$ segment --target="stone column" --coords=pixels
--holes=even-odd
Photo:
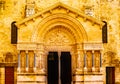
[[[20,51],[18,51],[18,71],[20,74],[21,62],[21,58]]]
[[[36,57],[36,51],[34,51],[34,67],[33,65],[34,69],[34,72],[36,72],[36,59],[37,55]]]
[[[43,68],[43,52],[41,51],[39,51],[39,56],[40,62],[39,67],[40,65],[40,70],[44,69]]]
[[[78,54],[77,61],[77,68],[80,69],[80,60],[81,62],[80,58],[81,60],[80,55],[80,51],[78,51],[78,52],[77,56]]]
[[[26,71],[28,71],[29,63],[28,58],[29,60],[28,51],[24,51],[26,52]]]
[[[102,51],[100,51],[100,71],[102,71]]]
[[[94,62],[94,49],[92,52],[92,71],[95,71]]]
[[[36,70],[37,72],[40,68],[39,67],[39,63],[40,61],[39,62],[38,50],[36,53]]]
[[[87,59],[86,61],[87,57],[87,54],[86,53],[88,52],[84,51],[84,71],[87,71]]]
[[[36,56],[36,72],[39,72],[41,68],[41,61],[39,53],[41,51],[37,51]]]

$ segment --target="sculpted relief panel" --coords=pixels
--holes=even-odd
[[[57,31],[59,32],[55,32],[51,33],[48,39],[49,39],[47,43],[50,44],[54,43],[54,44],[58,45],[59,44],[69,43],[69,39],[67,38],[68,37],[61,33],[63,32],[59,31]]]
[[[44,40],[45,44],[46,45],[68,45],[73,43],[74,42],[72,37],[72,40],[71,38],[72,36],[64,27],[60,26],[55,26],[57,27],[53,28],[49,31],[47,33],[45,36],[45,40],[44,38],[45,42]]]

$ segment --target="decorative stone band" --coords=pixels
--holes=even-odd
[[[103,44],[101,43],[84,43],[84,50],[103,50]]]
[[[37,50],[35,49],[39,46],[37,44],[33,43],[18,43],[17,46],[17,50]]]

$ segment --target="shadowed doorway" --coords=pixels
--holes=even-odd
[[[58,52],[49,52],[48,58],[47,61],[48,65],[47,63],[48,67],[47,65],[48,69],[48,84],[71,84],[71,77],[72,79],[71,70],[71,57],[70,52],[61,52],[61,54],[62,55],[58,56]]]
[[[59,73],[58,68],[58,53],[56,52],[49,52],[48,59],[47,58],[48,71],[48,84],[58,84],[58,71]]]
[[[71,70],[71,57],[70,52],[62,52],[61,55],[61,84],[71,84],[71,77],[72,79]]]
[[[14,67],[5,67],[5,84],[14,84]]]
[[[115,67],[106,67],[106,84],[115,84]]]

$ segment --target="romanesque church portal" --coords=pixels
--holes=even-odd
[[[119,63],[120,63],[119,58],[119,53],[114,52],[114,48],[115,50],[119,50],[119,43],[117,49],[110,46],[113,45],[115,47],[114,40],[111,35],[112,35],[111,31],[113,31],[112,26],[108,22],[108,18],[103,17],[99,15],[98,14],[99,18],[94,16],[95,12],[93,10],[97,3],[102,3],[102,0],[96,0],[93,2],[88,1],[90,0],[82,1],[76,0],[76,3],[81,2],[82,6],[76,7],[75,2],[69,3],[72,1],[57,1],[53,4],[45,7],[45,3],[42,5],[44,1],[40,0],[34,1],[29,1],[29,0],[25,2],[21,2],[21,4],[26,3],[22,9],[26,9],[20,13],[27,16],[21,16],[22,18],[12,19],[10,25],[10,30],[3,30],[6,31],[10,31],[11,37],[8,37],[7,33],[2,33],[0,28],[0,36],[2,39],[1,43],[0,60],[0,84],[119,84],[120,82],[119,74],[120,70]],[[4,6],[6,2],[3,0],[1,0],[1,6],[0,4],[1,9],[1,13],[4,13]],[[14,1],[13,5],[18,4],[17,1],[13,0]],[[8,18],[4,20],[5,22],[11,18]],[[0,27],[2,29],[2,24],[1,22]],[[14,18],[14,12],[12,16]],[[99,7],[98,11],[101,9]],[[83,13],[83,9],[84,11],[86,13]],[[37,4],[41,3],[41,5]],[[110,1],[106,2],[107,3]],[[68,3],[70,4],[65,4]],[[47,3],[50,4],[52,3]]]

